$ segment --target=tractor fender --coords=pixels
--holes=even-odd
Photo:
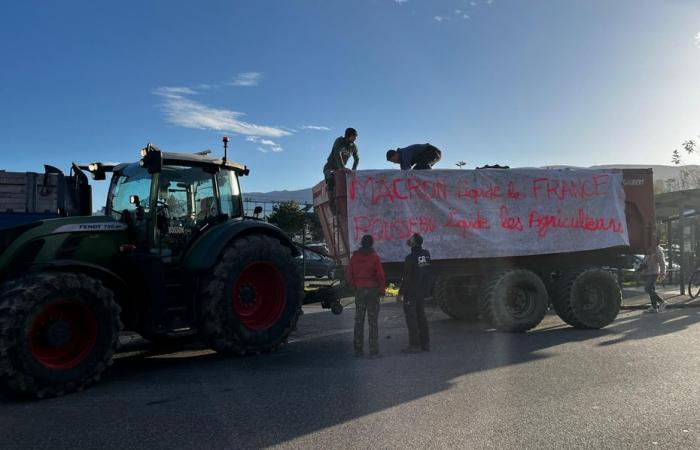
[[[62,271],[79,272],[98,279],[102,281],[106,287],[112,290],[116,298],[118,299],[129,290],[128,285],[124,279],[117,274],[102,266],[77,260],[55,260],[48,262],[39,264],[32,266],[32,271]]]
[[[257,220],[243,219],[241,220],[230,220],[214,227],[198,238],[189,248],[183,259],[183,265],[187,270],[198,271],[210,269],[215,265],[223,249],[234,239],[250,234],[261,234],[275,238],[281,241],[283,245],[289,247],[294,257],[300,254],[292,240],[281,230],[276,226]]]

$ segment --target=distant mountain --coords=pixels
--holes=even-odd
[[[312,203],[312,192],[311,187],[307,189],[295,190],[286,190],[266,192],[265,193],[255,192],[248,193],[243,196],[246,201],[265,202],[279,202],[294,201],[300,204],[308,204]]]
[[[591,168],[602,168],[600,169],[618,168],[622,169],[629,168],[651,168],[653,171],[653,176],[655,181],[664,181],[670,179],[678,179],[682,169],[692,170],[700,170],[700,165],[687,165],[683,166],[667,165],[651,165],[629,164],[620,164],[618,165],[609,165],[591,166]]]
[[[312,203],[312,195],[311,188],[298,190],[288,190],[274,191],[262,193],[256,192],[246,194],[244,198],[248,200],[260,202],[282,202],[292,200],[300,204]],[[615,164],[611,165],[599,165],[588,167],[592,169],[612,169],[616,168],[621,169],[630,168],[652,168],[655,181],[664,181],[670,179],[676,179],[680,177],[680,173],[683,168],[693,170],[700,170],[700,165],[688,165],[684,166],[664,165],[624,164]],[[562,168],[571,167],[573,166],[546,166],[549,168]]]

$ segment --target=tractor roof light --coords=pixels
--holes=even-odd
[[[88,170],[91,172],[97,172],[99,169],[99,164],[97,163],[92,163],[88,165]]]

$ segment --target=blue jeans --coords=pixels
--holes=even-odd
[[[656,285],[656,281],[658,276],[654,274],[652,275],[644,275],[644,286],[645,292],[649,295],[651,302],[652,307],[657,308],[660,303],[663,303],[663,299],[656,293],[655,289]]]

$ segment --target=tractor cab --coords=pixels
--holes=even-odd
[[[130,227],[130,240],[135,247],[160,256],[165,263],[179,261],[190,244],[209,227],[228,219],[243,218],[243,207],[238,177],[248,173],[248,169],[237,164],[210,157],[206,154],[189,154],[164,152],[149,144],[142,152],[143,159],[138,163],[123,164],[112,167],[113,175],[107,199],[106,214]]]

